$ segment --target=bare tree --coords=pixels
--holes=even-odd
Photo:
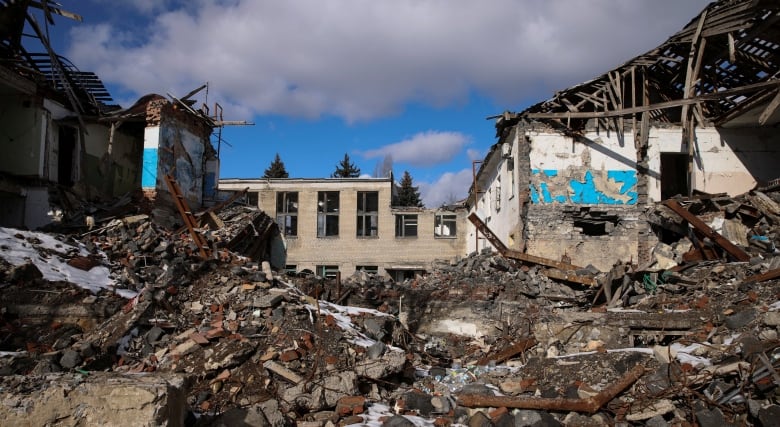
[[[393,168],[393,160],[391,154],[387,154],[379,161],[377,163],[374,170],[374,177],[379,178],[391,177]]]

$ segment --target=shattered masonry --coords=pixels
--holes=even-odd
[[[483,161],[474,164],[475,181],[465,205],[428,209],[394,208],[392,180],[219,180],[219,160],[209,138],[221,122],[193,99],[203,86],[182,98],[147,95],[127,110],[117,108],[95,74],[74,70],[58,55],[31,55],[19,43],[27,12],[75,16],[47,1],[0,3],[0,55],[16,59],[0,65],[0,126],[23,139],[0,141],[0,225],[0,418],[13,425],[228,425],[321,427],[355,425],[583,426],[777,425],[780,355],[780,185],[777,178],[778,64],[780,6],[768,1],[726,0],[714,2],[668,41],[595,79],[579,84],[523,111],[496,116],[497,142]]]

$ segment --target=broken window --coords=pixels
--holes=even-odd
[[[318,237],[338,236],[339,232],[339,191],[320,191],[318,194],[317,232]]]
[[[437,238],[451,238],[456,237],[456,232],[457,216],[454,214],[436,214],[435,219],[434,236]]]
[[[338,266],[334,265],[316,265],[316,275],[326,279],[334,279],[338,278],[339,272]]]
[[[360,265],[356,266],[356,271],[364,271],[368,273],[377,274],[378,274],[378,266],[374,265]]]
[[[297,236],[298,197],[298,192],[277,192],[276,209],[277,213],[276,218],[277,223],[285,236]]]
[[[417,237],[417,214],[400,214],[396,215],[395,228],[395,233],[396,237]]]
[[[252,206],[256,207],[260,205],[258,204],[259,198],[259,192],[247,192],[245,195],[245,201],[248,206]]]
[[[396,282],[402,282],[406,280],[414,279],[417,274],[421,275],[425,275],[425,270],[405,269],[387,269],[387,274]]]
[[[378,233],[378,192],[357,192],[357,237],[376,237]]]
[[[582,230],[582,234],[590,236],[600,236],[607,235],[613,232],[619,223],[619,218],[617,215],[608,213],[601,211],[597,211],[584,208],[572,216],[573,226]]]

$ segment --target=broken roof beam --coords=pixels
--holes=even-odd
[[[468,218],[475,226],[479,232],[481,232],[496,249],[504,257],[542,266],[551,267],[558,270],[546,270],[541,272],[550,278],[593,286],[597,284],[596,280],[590,277],[577,275],[573,272],[584,269],[578,266],[528,254],[507,248],[506,246],[475,213],[471,213]]]
[[[469,394],[462,394],[457,396],[457,404],[467,407],[501,407],[523,409],[538,409],[552,411],[572,411],[593,414],[628,388],[644,374],[644,366],[636,365],[615,382],[594,396],[584,399],[550,398],[545,398],[521,396],[496,396]]]
[[[718,233],[697,217],[686,210],[675,200],[670,199],[664,201],[663,204],[671,209],[685,220],[695,229],[711,240],[738,261],[746,262],[750,259],[749,255]]]
[[[530,119],[556,119],[579,118],[583,119],[598,118],[603,118],[629,115],[649,111],[660,110],[688,105],[705,101],[717,100],[731,96],[740,95],[759,90],[780,86],[780,79],[772,79],[765,81],[746,85],[731,89],[701,95],[685,99],[679,99],[652,104],[648,105],[609,111],[593,112],[550,112],[530,113],[520,114],[524,117]]]

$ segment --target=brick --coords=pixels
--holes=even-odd
[[[340,417],[351,415],[355,415],[363,413],[365,408],[365,398],[362,396],[346,396],[339,399],[336,405],[336,412]]]

